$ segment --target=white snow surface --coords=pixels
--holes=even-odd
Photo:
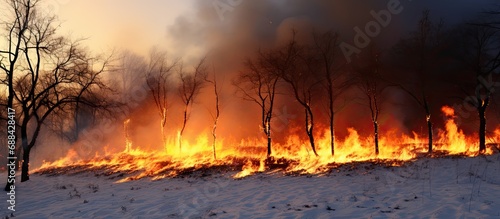
[[[16,184],[16,212],[11,212],[6,201],[2,201],[1,217],[30,218],[500,218],[500,155],[491,155],[472,158],[423,158],[400,167],[382,167],[369,164],[357,164],[354,169],[347,168],[333,169],[330,174],[320,175],[285,176],[282,172],[260,173],[238,180],[231,179],[236,172],[231,172],[203,177],[192,177],[165,179],[154,181],[147,179],[122,183],[116,183],[105,176],[95,177],[92,173],[69,176],[51,176],[31,175],[31,181]],[[3,172],[2,180],[7,176]]]

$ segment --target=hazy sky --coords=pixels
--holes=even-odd
[[[61,33],[68,34],[73,38],[88,38],[86,42],[91,48],[97,52],[106,52],[114,48],[119,49],[124,48],[136,51],[142,53],[147,52],[152,46],[157,45],[168,46],[169,42],[166,37],[167,27],[173,24],[176,18],[186,14],[193,13],[193,1],[189,0],[149,0],[145,1],[129,0],[50,0],[45,2],[59,17],[62,24]]]
[[[289,22],[291,17],[304,20],[304,17],[315,23],[326,20],[349,33],[354,25],[361,25],[370,20],[369,11],[384,9],[387,1],[336,1],[326,4],[320,1],[272,0],[241,0],[239,4],[225,11],[225,21],[220,20],[212,0],[149,0],[145,1],[129,0],[45,0],[45,4],[59,17],[62,24],[61,33],[70,35],[73,39],[82,38],[88,38],[86,42],[95,52],[108,52],[112,49],[128,49],[143,54],[147,53],[153,46],[160,46],[172,52],[187,55],[208,49],[204,42],[207,38],[224,31],[224,26],[239,33],[243,25],[251,27],[259,24],[259,20],[263,20],[264,28],[258,27],[260,34],[276,32],[284,22]],[[435,17],[444,17],[448,21],[458,20],[474,11],[489,5],[490,0],[468,0],[446,1],[415,1],[401,0],[402,5],[412,8],[396,18],[392,26],[407,27],[413,27],[423,8],[430,8]],[[232,23],[233,18],[237,19],[244,18],[252,21],[236,21]],[[216,0],[223,3],[238,2],[231,0]],[[255,37],[254,33],[248,33]],[[244,15],[249,13],[253,15]]]

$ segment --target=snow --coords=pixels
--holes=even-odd
[[[321,176],[316,175],[286,176],[281,172],[261,173],[237,180],[231,178],[237,172],[231,172],[203,177],[191,177],[156,180],[144,179],[123,183],[119,183],[104,176],[96,177],[90,173],[68,176],[54,176],[32,175],[30,181],[17,184],[16,211],[12,214],[17,218],[500,218],[500,154],[471,158],[423,158],[400,167],[383,167],[366,164],[358,164],[351,168],[340,168]],[[0,216],[11,216],[11,212],[7,208],[8,204],[4,200]]]

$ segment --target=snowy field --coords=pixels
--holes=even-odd
[[[7,204],[4,200],[1,212],[1,217],[30,218],[500,218],[500,155],[496,154],[491,156],[471,158],[424,158],[404,166],[387,168],[368,164],[363,164],[335,169],[331,173],[320,176],[284,176],[281,172],[269,173],[261,173],[238,180],[231,179],[235,172],[198,177],[191,177],[168,179],[153,181],[146,179],[118,184],[106,177],[95,177],[90,173],[71,176],[47,176],[33,175],[29,182],[17,184],[16,211],[12,214],[7,208]],[[4,172],[1,179],[5,179]]]

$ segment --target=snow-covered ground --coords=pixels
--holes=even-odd
[[[350,168],[333,169],[331,173],[321,176],[284,176],[281,172],[269,173],[261,173],[238,180],[231,179],[235,172],[200,177],[192,177],[168,179],[153,181],[146,179],[123,183],[118,183],[103,176],[97,177],[90,174],[70,176],[47,176],[33,175],[30,181],[17,184],[16,211],[12,214],[17,218],[500,218],[500,155],[471,158],[424,158],[404,166],[387,168],[368,164],[360,164]],[[11,212],[7,210],[8,202],[2,201],[1,217],[11,217]],[[1,177],[5,179],[5,172]]]

